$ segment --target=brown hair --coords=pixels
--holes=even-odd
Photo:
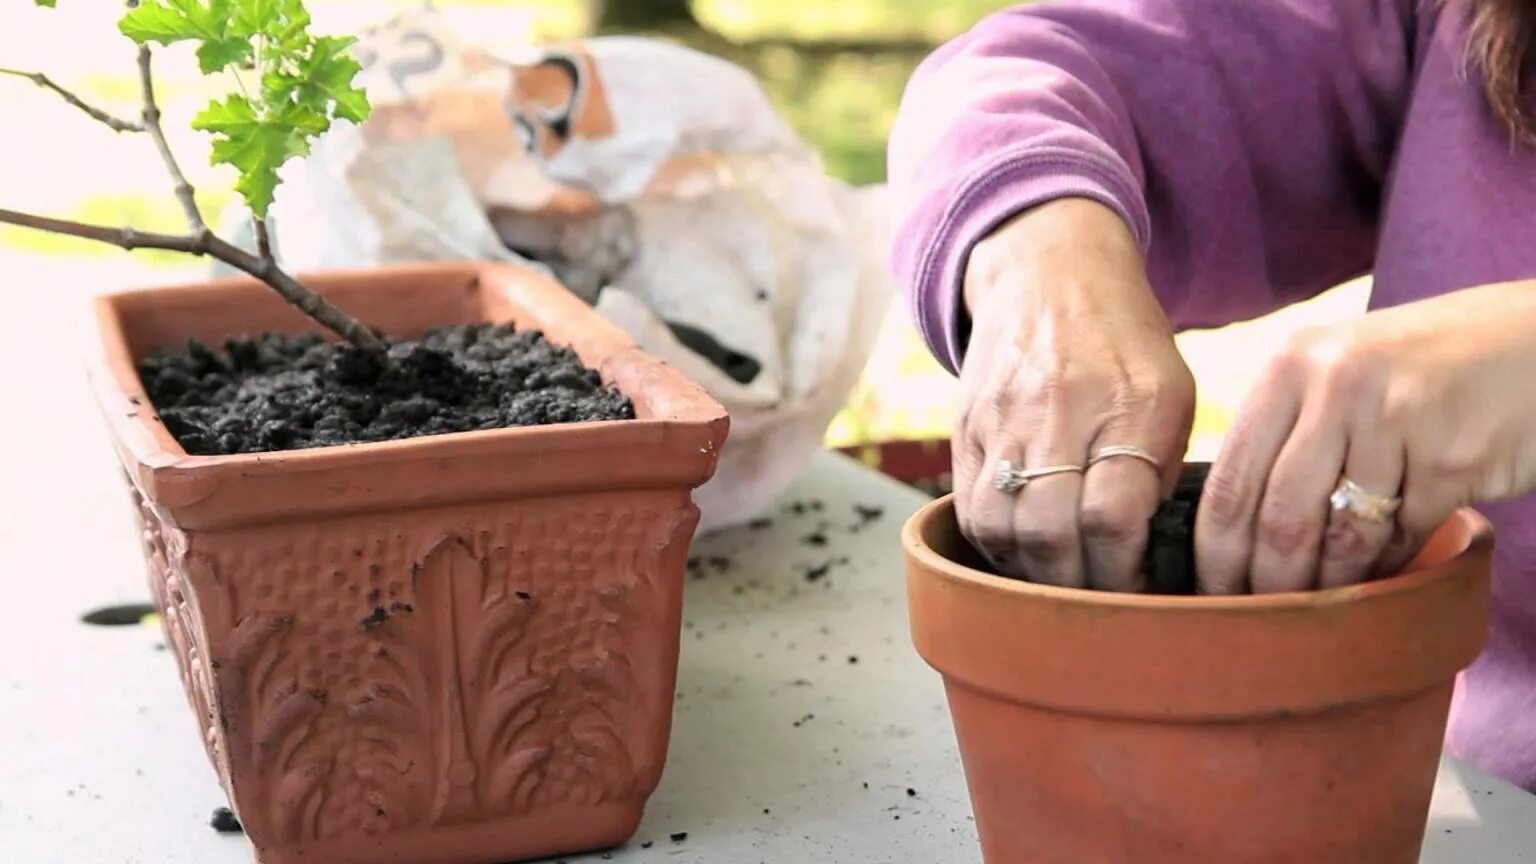
[[[1536,114],[1529,101],[1530,95],[1523,86],[1523,79],[1536,44],[1536,0],[1476,0],[1470,27],[1469,56],[1482,73],[1483,86],[1493,115],[1515,137],[1528,143],[1536,143]]]

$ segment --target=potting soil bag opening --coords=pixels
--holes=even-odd
[[[682,47],[642,38],[612,37],[493,53],[463,46],[438,12],[427,10],[400,17],[366,36],[356,47],[375,112],[365,125],[333,128],[306,162],[292,164],[271,211],[276,254],[293,271],[441,259],[536,261],[638,341],[704,386],[732,415],[732,431],[715,478],[696,493],[706,529],[745,521],[775,499],[821,445],[825,429],[855,386],[890,301],[882,186],[855,190],[825,175],[818,158],[776,112],[752,76],[728,62]]]

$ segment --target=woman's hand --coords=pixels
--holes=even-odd
[[[1515,496],[1536,489],[1536,309],[1536,281],[1484,286],[1365,315],[1349,322],[1302,332],[1271,362],[1243,408],[1207,481],[1197,521],[1196,544],[1199,583],[1204,594],[1263,593],[1345,585],[1402,568],[1441,522],[1460,506]],[[1328,499],[1343,477],[1371,494],[1402,497],[1395,521],[1371,521],[1346,510],[1332,511]]]
[[[954,475],[958,516],[964,533],[1006,574],[1055,585],[1134,591],[1143,588],[1142,562],[1149,521],[1163,495],[1176,483],[1193,416],[1195,384],[1173,341],[1170,327],[1147,283],[1142,256],[1121,218],[1102,205],[1083,199],[1061,199],[1028,211],[998,229],[971,251],[964,293],[974,323],[961,376],[962,404],[955,439]],[[1116,444],[1141,448],[1161,462],[1162,470],[1134,457],[1110,457],[1085,471],[1040,477],[1014,493],[994,489],[994,474],[1001,459],[1027,469],[1061,465],[1084,466],[1096,451]]]

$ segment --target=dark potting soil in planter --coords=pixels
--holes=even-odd
[[[537,330],[516,331],[511,325],[471,324],[437,328],[418,340],[387,340],[387,359],[312,335],[271,335],[227,340],[220,352],[192,340],[182,349],[159,353],[140,362],[139,373],[161,419],[188,454],[208,455],[262,452],[391,440],[445,433],[561,423],[633,419],[635,410],[629,398],[602,383],[597,371],[586,368],[572,350],[551,343]]]

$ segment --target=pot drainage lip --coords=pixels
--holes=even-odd
[[[128,626],[141,624],[146,617],[156,613],[155,606],[141,603],[106,606],[91,610],[82,615],[80,619],[82,623],[97,626]]]

